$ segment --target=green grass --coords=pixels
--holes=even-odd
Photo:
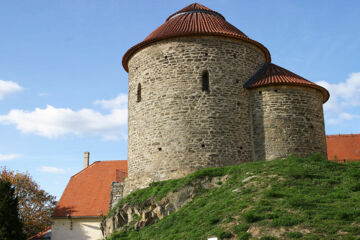
[[[209,190],[199,191],[195,199],[176,212],[156,223],[139,230],[128,230],[127,232],[115,233],[108,240],[123,239],[154,239],[158,240],[193,239],[205,239],[209,236],[216,236],[220,239],[228,239],[232,238],[243,239],[360,239],[360,163],[351,163],[345,164],[329,162],[319,156],[315,155],[308,158],[298,158],[294,156],[284,160],[277,160],[266,162],[257,162],[228,167],[204,169],[189,175],[185,178],[155,183],[148,188],[137,191],[122,200],[119,204],[127,203],[145,206],[148,199],[159,200],[167,194],[187,185],[200,178],[229,175],[227,182]],[[249,181],[243,182],[248,176],[257,176]],[[285,227],[286,231],[279,234]],[[256,228],[260,231],[251,231]],[[109,213],[110,217],[114,210]]]

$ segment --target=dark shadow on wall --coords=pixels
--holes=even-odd
[[[258,89],[254,89],[250,91],[250,111],[252,124],[251,133],[253,145],[253,161],[265,161],[266,159],[265,138],[264,121],[263,98],[263,92]]]
[[[66,223],[68,227],[66,230],[69,231],[68,236],[74,235],[73,236],[70,240],[83,240],[92,239],[93,237],[88,234],[79,224],[79,218],[77,217],[73,217],[73,215],[76,211],[73,206],[61,207],[57,206],[54,211],[53,216],[52,214],[53,220],[60,219],[66,220]],[[90,228],[95,229],[95,228],[101,230],[100,227],[100,222],[98,228],[86,224],[82,224],[85,226]],[[52,231],[53,235],[54,231]],[[55,236],[59,237],[58,235]],[[73,232],[73,234],[70,233]]]
[[[65,217],[69,215],[73,215],[73,214],[75,211],[73,206],[62,207],[56,206],[54,211],[52,215],[52,217]]]

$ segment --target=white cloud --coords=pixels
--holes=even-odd
[[[360,117],[360,115],[347,113],[348,112],[342,112],[337,115],[335,115],[330,113],[326,113],[326,114],[328,117],[327,122],[332,125],[336,125],[341,124],[344,120],[347,121],[345,120],[351,121],[349,120],[359,119]]]
[[[346,112],[342,112],[341,114],[340,112],[339,118],[342,119],[347,120],[351,120],[359,117],[357,116],[359,115],[353,114],[351,114]]]
[[[325,116],[327,119],[328,123],[334,125],[339,124],[344,121],[347,121],[356,119],[360,119],[360,115],[356,113],[356,107],[360,106],[360,72],[350,74],[348,78],[343,82],[333,84],[323,81],[317,82],[317,84],[322,86],[326,88],[330,93],[330,99],[326,102],[324,106]]]
[[[118,105],[122,100],[117,98],[110,100],[104,100],[96,101],[105,108],[111,108],[109,113],[105,114],[91,109],[86,109],[86,108],[76,111],[69,108],[57,108],[50,105],[43,109],[37,108],[32,111],[28,111],[16,109],[11,110],[7,115],[0,115],[0,123],[7,124],[12,124],[23,133],[34,134],[50,138],[55,138],[66,135],[89,136],[99,136],[106,140],[120,139],[119,138],[124,136],[127,123],[127,117],[128,113],[126,104]]]
[[[13,93],[21,91],[23,88],[15,82],[9,81],[0,80],[0,100],[1,100],[6,96]]]
[[[127,108],[128,96],[129,95],[123,94],[119,94],[116,98],[108,100],[96,100],[93,104],[100,105],[105,109],[112,109]]]
[[[7,161],[15,159],[20,157],[20,155],[18,154],[0,154],[0,161]]]
[[[39,171],[47,173],[66,173],[67,171],[67,170],[59,168],[47,166],[41,166],[39,169]]]

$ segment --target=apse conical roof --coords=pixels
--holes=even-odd
[[[135,52],[144,47],[152,43],[162,40],[176,37],[201,35],[212,36],[223,36],[238,39],[249,43],[258,47],[264,52],[267,62],[271,62],[271,57],[269,51],[260,43],[251,39],[238,29],[226,21],[226,19],[219,13],[197,3],[193,3],[168,17],[164,24],[163,24],[154,31],[147,37],[143,41],[129,49],[125,54],[123,58],[123,66],[126,71],[128,71],[128,61]]]
[[[292,72],[277,65],[270,63],[266,63],[248,82],[244,84],[244,87],[248,89],[261,87],[272,86],[286,85],[295,86],[300,86],[313,88],[318,90],[322,93],[323,97],[324,104],[329,98],[329,92],[324,88]]]

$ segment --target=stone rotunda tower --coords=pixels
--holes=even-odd
[[[126,184],[125,195],[135,189],[146,187],[150,182],[182,177],[200,168],[231,165],[258,160],[268,160],[294,153],[301,155],[316,152],[326,153],[325,137],[323,121],[322,104],[329,97],[326,90],[286,70],[271,64],[270,53],[263,45],[249,38],[242,32],[226,21],[222,15],[196,2],[169,16],[164,23],[140,43],[129,49],[123,57],[123,66],[129,74],[129,96],[128,179]],[[298,102],[302,105],[292,109]],[[286,77],[275,77],[284,73]],[[302,113],[311,109],[309,114]],[[280,134],[283,129],[286,135]]]

